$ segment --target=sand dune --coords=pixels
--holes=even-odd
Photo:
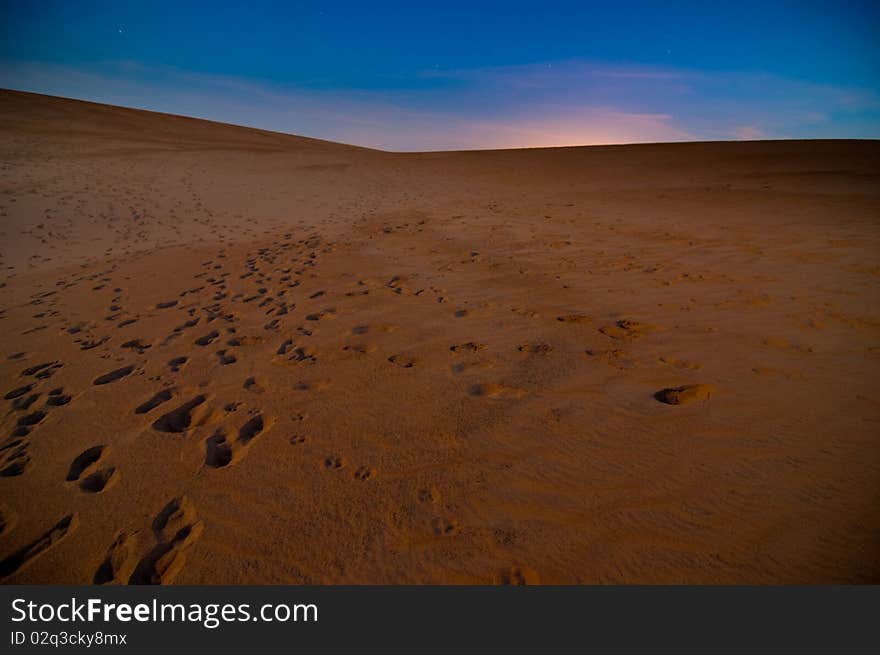
[[[7,583],[739,583],[880,582],[880,144],[854,141],[715,143],[497,151],[394,154],[178,117],[6,91],[0,93],[0,331],[0,392],[4,397],[0,469],[0,579]]]

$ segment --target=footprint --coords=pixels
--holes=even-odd
[[[694,384],[660,390],[654,394],[655,399],[663,403],[673,405],[678,405],[690,403],[699,400],[708,400],[716,390],[713,384]]]
[[[149,412],[173,397],[174,391],[173,387],[161,390],[155,394],[148,400],[140,405],[135,410],[135,414],[143,414]]]
[[[14,410],[19,411],[26,411],[40,397],[40,393],[36,393],[28,396],[18,398],[12,402],[11,406]]]
[[[460,531],[460,526],[458,521],[453,518],[437,517],[432,522],[432,527],[435,534],[442,536],[452,536],[456,534]]]
[[[195,508],[185,496],[171,500],[157,516],[153,523],[153,529],[157,542],[156,546],[139,562],[129,579],[129,584],[147,584],[158,585],[171,583],[183,568],[186,552],[200,536],[203,529],[203,522],[196,520]]]
[[[238,461],[244,454],[253,441],[268,428],[268,421],[264,420],[263,416],[259,414],[250,418],[239,430],[237,439],[233,442],[228,441],[225,431],[219,430],[206,441],[206,454],[205,465],[214,468],[221,468]]]
[[[545,355],[550,353],[554,349],[549,344],[543,343],[525,343],[517,347],[519,351],[528,353]]]
[[[253,376],[246,379],[243,385],[243,389],[257,393],[262,393],[266,390],[264,386]]]
[[[85,471],[90,468],[100,460],[107,448],[105,445],[98,445],[87,449],[75,458],[71,464],[66,480],[69,482],[78,481]]]
[[[701,364],[695,363],[685,360],[681,360],[671,357],[662,356],[658,358],[660,362],[674,367],[682,369],[697,370],[701,369]]]
[[[238,432],[238,439],[242,444],[246,445],[261,434],[266,426],[262,414],[258,414],[250,418],[241,428]]]
[[[324,391],[332,387],[332,381],[324,379],[326,380],[302,381],[295,384],[294,389],[298,391]]]
[[[470,390],[470,395],[477,397],[504,397],[515,398],[523,396],[525,392],[524,390],[497,383],[484,383],[473,385]]]
[[[133,535],[123,531],[118,534],[109,548],[104,560],[94,575],[93,584],[101,585],[111,583],[124,584],[125,580],[132,574],[136,561],[133,556],[134,552]]]
[[[33,383],[12,390],[6,393],[4,397],[5,400],[11,400],[16,399],[30,392],[33,389],[34,385]]]
[[[313,348],[306,346],[296,346],[291,350],[287,360],[295,362],[303,362],[312,364],[317,362],[317,353]]]
[[[363,355],[371,353],[376,351],[377,347],[374,344],[360,343],[358,344],[350,344],[343,347],[343,350],[349,352],[354,352]]]
[[[220,365],[229,365],[233,364],[237,362],[237,357],[233,351],[224,349],[217,352],[218,357]]]
[[[360,466],[354,473],[354,478],[361,481],[365,481],[371,478],[375,473],[373,469],[367,466]]]
[[[17,424],[18,427],[32,427],[43,421],[46,416],[46,412],[39,410],[31,413],[18,419]]]
[[[153,529],[157,539],[161,543],[169,543],[185,536],[187,529],[191,527],[195,521],[196,515],[195,507],[186,496],[181,496],[170,501],[155,518],[153,524]]]
[[[68,394],[63,393],[63,388],[59,387],[48,392],[48,397],[46,403],[47,405],[55,407],[66,405],[72,400],[72,396]]]
[[[186,329],[196,326],[200,321],[198,317],[187,321],[181,325],[174,328],[173,332],[177,333],[181,332]]]
[[[480,370],[490,369],[495,366],[494,362],[490,360],[481,360],[483,361],[463,362],[456,363],[451,366],[452,372],[458,375]]]
[[[102,345],[110,340],[108,336],[104,336],[96,339],[90,339],[83,341],[80,345],[80,350],[90,350]]]
[[[0,538],[12,531],[17,521],[17,517],[15,513],[4,505],[0,507]]]
[[[514,586],[535,585],[540,584],[540,580],[538,574],[532,569],[527,567],[513,566],[497,572],[495,579],[496,583],[500,585],[510,585]]]
[[[78,518],[76,514],[71,514],[64,517],[46,533],[34,542],[10,555],[0,563],[0,578],[5,578],[15,573],[28,565],[51,548],[59,543],[66,537],[75,530],[78,524]]]
[[[388,358],[388,361],[398,366],[405,368],[411,368],[415,366],[418,360],[414,358],[403,355],[397,354],[399,355],[394,355]]]
[[[151,343],[146,343],[141,339],[136,339],[125,342],[120,346],[123,348],[133,349],[136,350],[138,354],[144,354],[145,351],[151,347]]]
[[[557,321],[565,323],[582,324],[588,323],[592,322],[592,317],[582,314],[569,314],[565,315],[557,316]]]
[[[340,469],[345,466],[345,462],[343,458],[338,456],[328,456],[324,461],[324,466],[329,469]]]
[[[51,362],[39,364],[31,367],[26,368],[21,374],[23,376],[36,376],[40,373],[50,369],[54,367],[59,367],[61,366],[60,362],[55,361]]]
[[[395,291],[395,293],[401,294],[408,288],[406,284],[408,281],[408,277],[400,275],[395,275],[386,283],[386,287],[387,287]]]
[[[194,344],[201,346],[206,346],[210,344],[220,336],[218,331],[214,330],[210,332],[195,340]]]
[[[93,382],[94,385],[102,385],[111,383],[119,380],[131,374],[136,368],[132,365],[120,368],[98,377]]]
[[[241,444],[242,448],[248,445],[265,431],[270,426],[270,421],[264,420],[263,416],[258,414],[249,419],[239,430],[238,438],[236,443]]]
[[[300,434],[298,435],[294,435],[289,438],[289,443],[293,445],[299,445],[307,442],[309,438],[305,435]]]
[[[62,364],[58,363],[47,369],[42,370],[33,377],[40,379],[47,379],[53,375],[60,367],[61,369]]]
[[[232,462],[232,450],[230,445],[227,440],[225,431],[218,429],[213,435],[206,440],[206,450],[205,465],[214,468],[224,467]]]
[[[634,365],[634,360],[628,356],[626,351],[618,348],[614,349],[604,349],[592,348],[585,351],[588,356],[603,360],[608,365],[622,370],[630,368]]]
[[[93,493],[99,493],[110,487],[119,479],[115,467],[108,467],[99,470],[93,473],[81,481],[80,485],[80,489],[86,492]]]
[[[645,333],[656,330],[656,326],[628,319],[622,319],[611,325],[606,325],[599,328],[599,331],[609,337],[618,340],[634,340],[641,337]]]
[[[486,348],[485,344],[474,342],[465,343],[454,345],[450,347],[451,351],[458,354],[463,353],[476,353]]]
[[[227,345],[233,347],[245,347],[259,345],[265,340],[259,336],[240,336],[238,337],[233,337],[227,341]]]
[[[171,359],[168,363],[169,368],[173,372],[179,372],[184,366],[188,361],[188,357],[182,356]]]
[[[0,465],[0,477],[15,477],[21,475],[29,469],[31,465],[31,459],[27,451],[27,443],[20,439],[13,442],[17,446],[7,454]]]
[[[309,314],[305,318],[310,321],[316,322],[317,321],[328,320],[337,318],[337,313],[335,309],[326,309],[326,310]]]
[[[153,423],[153,428],[161,432],[180,433],[189,429],[194,420],[193,411],[204,403],[208,398],[204,395],[199,395],[174,410],[163,415]]]

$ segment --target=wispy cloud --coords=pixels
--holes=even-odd
[[[428,150],[576,145],[717,139],[733,139],[880,136],[880,100],[874,90],[837,87],[749,72],[710,75],[699,71],[578,61],[569,61],[464,70],[426,70],[419,75],[423,83],[410,87],[367,91],[347,89],[323,90],[296,88],[265,81],[146,66],[134,60],[79,67],[33,62],[0,62],[0,86],[180,114],[392,150]]]

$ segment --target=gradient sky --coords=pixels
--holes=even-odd
[[[736,2],[515,2],[363,2],[167,2],[0,0],[0,86],[212,119],[391,150],[432,150],[668,141],[779,138],[880,138],[880,2],[742,1]]]

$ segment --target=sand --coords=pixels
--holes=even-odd
[[[0,336],[0,395],[4,396],[0,469],[0,579],[5,583],[368,583],[877,583],[880,575],[880,143],[841,141],[672,144],[469,152],[395,154],[172,116],[6,91],[0,93]]]

